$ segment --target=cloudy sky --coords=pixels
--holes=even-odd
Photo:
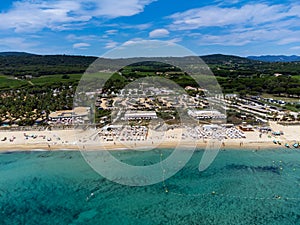
[[[197,0],[46,0],[0,0],[0,51],[23,51],[41,54],[70,54],[99,56],[112,49],[123,44],[143,40],[160,40],[173,42],[186,47],[199,55],[218,53],[240,55],[240,56],[274,54],[300,55],[300,5],[299,1],[280,0],[251,1],[241,0],[209,0],[205,1]]]

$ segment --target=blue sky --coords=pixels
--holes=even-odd
[[[243,56],[273,54],[300,55],[300,2],[284,0],[280,1],[213,0],[209,1],[193,0],[46,0],[22,0],[18,1],[0,0],[0,51],[23,51],[41,54],[68,54],[100,56],[106,52],[125,43],[132,43],[142,40],[157,40],[173,42],[183,46],[200,55],[219,53]]]

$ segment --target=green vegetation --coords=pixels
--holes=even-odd
[[[22,80],[18,80],[13,77],[7,76],[2,75],[1,77],[0,75],[0,90],[10,89],[14,89],[26,86],[29,83],[26,81]]]
[[[169,64],[164,64],[157,62],[148,62],[131,64],[132,59],[119,59],[115,60],[107,59],[103,59],[101,65],[92,65],[81,81],[82,75],[88,67],[97,58],[93,57],[73,56],[46,56],[28,55],[16,55],[0,56],[0,122],[8,120],[12,122],[18,119],[18,125],[32,125],[37,118],[47,118],[48,114],[52,111],[63,109],[71,109],[73,105],[73,97],[79,81],[89,90],[94,91],[94,87],[99,87],[99,83],[103,82],[110,77],[104,86],[104,90],[110,94],[117,91],[136,79],[144,77],[157,76],[172,80],[183,88],[187,86],[199,87],[197,83],[187,74],[176,67],[172,66],[172,58],[168,58]],[[201,57],[208,64],[215,75],[224,93],[237,93],[241,95],[267,95],[284,99],[288,98],[298,100],[300,96],[300,62],[286,63],[269,63],[256,61],[234,56],[213,55]],[[180,60],[196,70],[198,65],[194,63],[196,57],[185,57]],[[120,64],[131,66],[126,66],[112,76],[110,71],[103,72],[107,67],[113,70],[118,68],[118,62],[123,62]],[[203,84],[210,85],[215,85],[213,77],[202,77]],[[299,111],[299,106],[295,104],[287,104],[284,109]],[[159,115],[170,120],[176,120],[176,115],[168,115],[163,112]],[[108,112],[103,112],[97,109],[96,116],[99,119],[104,116],[108,115]],[[191,95],[198,94],[191,91],[189,91]],[[282,75],[274,76],[277,72]],[[206,86],[200,88],[208,88]]]
[[[34,85],[49,85],[61,83],[62,84],[66,83],[70,83],[77,84],[80,79],[81,79],[82,75],[82,74],[60,75],[60,74],[58,75],[51,75],[43,76],[31,79],[30,82]]]
[[[28,86],[25,88],[18,89],[18,91],[8,91],[6,92],[2,91],[0,99],[0,119],[2,122],[8,120],[10,125],[14,122],[20,125],[33,125],[37,119],[46,119],[50,112],[62,109],[71,109],[73,105],[73,96],[76,87],[70,85],[52,84],[53,85]]]
[[[263,77],[258,77],[236,78],[218,78],[219,83],[223,89],[224,93],[238,93],[242,95],[250,94],[251,95],[260,95],[266,93],[281,96],[300,97],[300,80],[296,79],[291,76],[281,76],[277,77],[271,76],[265,76]]]
[[[261,95],[261,97],[266,98],[271,98],[275,100],[280,100],[288,102],[296,103],[299,102],[299,98],[293,98],[278,96],[271,94],[267,94],[265,93]]]
[[[297,75],[292,77],[295,79],[296,79],[300,80],[300,75]]]
[[[13,76],[17,77],[21,77],[27,75],[38,76],[56,74],[66,74],[83,73],[94,60],[96,60],[96,57],[73,56],[59,55],[39,56],[41,55],[9,55],[5,56],[0,56],[0,74]]]
[[[0,89],[1,91],[10,90],[22,89],[26,88],[26,89],[30,90],[31,86],[46,86],[44,85],[51,87],[52,85],[63,84],[68,84],[77,85],[82,76],[82,74],[73,74],[69,75],[65,74],[66,75],[57,74],[59,75],[50,75],[38,77],[30,79],[21,79],[3,75],[0,76]]]
[[[300,62],[264,62],[252,60],[245,58],[235,56],[231,56],[216,54],[217,55],[212,55],[201,57],[210,67],[213,72],[216,76],[231,77],[242,77],[257,76],[268,75],[273,76],[276,72],[286,76],[290,75],[295,76],[299,76],[300,72]]]
[[[277,96],[296,97],[300,97],[300,64],[296,63],[264,63],[238,57],[224,56],[224,60],[220,55],[216,55],[202,58],[210,64],[213,71],[217,76],[217,80],[222,88],[224,93],[238,93],[242,95],[260,95],[264,93],[272,94]],[[193,78],[171,65],[154,62],[145,62],[128,66],[121,70],[123,76],[128,79],[132,80],[147,76],[160,76],[168,78],[183,87],[189,86],[198,87],[198,85]],[[206,85],[212,85],[215,83],[213,78],[202,76],[201,81]],[[274,74],[280,72],[283,74],[279,76],[274,76]],[[289,75],[294,73],[299,75]],[[206,87],[199,87],[205,89]]]

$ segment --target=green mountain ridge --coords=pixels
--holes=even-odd
[[[3,53],[0,53],[0,75],[5,75],[18,77],[26,75],[31,75],[35,77],[46,75],[63,74],[76,74],[83,73],[98,59],[100,63],[98,63],[96,70],[105,70],[108,68],[112,70],[119,70],[118,63],[119,61],[121,65],[129,65],[136,61],[136,58],[120,59],[109,59],[99,58],[92,56],[53,55],[37,55],[21,52],[7,52]],[[300,69],[299,62],[265,62],[254,60],[248,58],[230,55],[215,54],[211,55],[199,56],[211,69],[215,75],[229,77],[247,76],[274,75],[276,72],[284,75],[300,75]],[[199,62],[195,60],[196,56],[189,56],[185,57],[180,57],[181,62],[188,65],[192,65]],[[167,61],[171,66],[174,59],[178,60],[178,57],[167,57]],[[149,61],[149,58],[137,58],[141,61]],[[151,60],[155,60],[155,58],[151,58]]]

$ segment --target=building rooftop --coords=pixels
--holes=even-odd
[[[88,107],[77,107],[72,110],[63,110],[57,111],[50,113],[49,118],[63,118],[78,117],[82,117],[87,116],[90,112],[90,108]]]

